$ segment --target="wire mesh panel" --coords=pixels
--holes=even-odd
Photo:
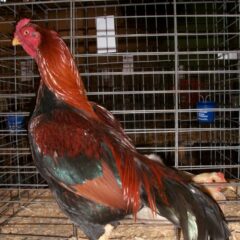
[[[13,48],[10,44],[16,20],[27,16],[38,24],[54,29],[62,36],[73,54],[87,90],[89,99],[99,103],[111,111],[121,123],[127,133],[131,138],[139,151],[145,154],[155,153],[161,156],[165,164],[191,171],[195,173],[205,171],[223,171],[228,179],[239,178],[240,148],[239,111],[240,113],[239,52],[240,41],[239,34],[239,2],[230,0],[212,1],[185,1],[181,0],[169,1],[139,0],[121,1],[60,1],[0,1],[0,155],[0,188],[4,191],[0,198],[0,214],[9,209],[10,202],[13,210],[9,216],[15,213],[17,208],[15,203],[24,204],[33,200],[37,196],[31,192],[42,193],[39,189],[46,189],[47,185],[37,171],[31,156],[27,135],[27,124],[35,103],[36,92],[39,82],[39,75],[34,61],[19,47]]]
[[[138,149],[144,153],[155,152],[161,155],[167,163],[187,169],[223,169],[237,178],[240,172],[232,170],[238,168],[239,133],[238,100],[239,102],[238,59],[239,36],[238,29],[238,7],[235,2],[223,1],[195,1],[159,2],[142,1],[137,4],[126,3],[95,6],[91,4],[84,6],[84,21],[83,30],[86,34],[76,39],[75,46],[77,59],[91,99],[101,103],[113,112],[121,121],[126,131],[134,141]],[[102,38],[108,38],[116,42],[116,49],[109,52],[107,48],[102,50],[100,55],[97,43],[99,37],[95,25],[96,19],[105,15],[105,32]],[[213,119],[199,120],[201,114],[199,102],[207,108],[209,103],[211,109],[204,112],[207,117],[213,115]],[[115,25],[111,33],[106,30],[108,26],[107,17],[114,16]],[[75,21],[76,26],[83,24],[81,17]],[[231,98],[236,99],[233,107]],[[81,6],[77,9],[81,12]]]

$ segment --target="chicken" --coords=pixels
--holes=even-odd
[[[46,180],[59,206],[68,217],[83,231],[90,240],[107,239],[110,230],[115,227],[124,216],[131,213],[136,217],[137,212],[144,206],[150,207],[152,211],[161,214],[182,229],[185,240],[191,240],[226,239],[230,235],[225,218],[219,207],[214,201],[192,184],[185,181],[177,172],[149,159],[137,152],[132,142],[122,129],[120,124],[109,111],[95,103],[88,101],[84,86],[72,56],[66,45],[56,32],[43,28],[35,24],[31,23],[29,19],[22,19],[17,24],[12,45],[21,45],[26,52],[36,60],[41,78],[35,109],[29,123],[29,140],[34,161],[40,173]]]
[[[221,172],[211,172],[209,173],[203,173],[193,176],[192,179],[193,182],[202,184],[215,183],[227,183],[227,182],[223,173]],[[226,198],[223,192],[222,191],[226,189],[231,189],[232,191],[232,187],[230,186],[212,185],[203,185],[202,187],[203,191],[205,191],[209,194],[216,200],[226,200]]]

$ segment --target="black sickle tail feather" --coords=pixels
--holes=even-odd
[[[210,197],[206,194],[200,191],[197,187],[192,184],[184,184],[174,181],[167,179],[164,180],[164,191],[168,200],[169,205],[167,206],[158,194],[156,198],[157,204],[157,208],[161,215],[167,218],[177,226],[181,227],[183,234],[185,240],[227,240],[230,235],[230,232],[223,214],[217,203]]]

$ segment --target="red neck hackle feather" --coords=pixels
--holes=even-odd
[[[41,35],[41,43],[38,49],[38,53],[36,59],[38,65],[39,71],[43,81],[50,90],[55,94],[57,98],[78,109],[84,111],[88,114],[95,118],[97,118],[92,108],[87,99],[85,88],[77,68],[75,64],[72,56],[69,50],[64,41],[60,38],[56,32],[39,28],[38,30]]]

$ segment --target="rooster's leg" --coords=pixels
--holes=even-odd
[[[112,231],[114,228],[115,227],[110,224],[108,224],[104,227],[105,231],[105,233],[97,240],[108,240]]]
[[[175,229],[176,233],[176,240],[180,240],[181,238],[181,228],[177,228]]]

